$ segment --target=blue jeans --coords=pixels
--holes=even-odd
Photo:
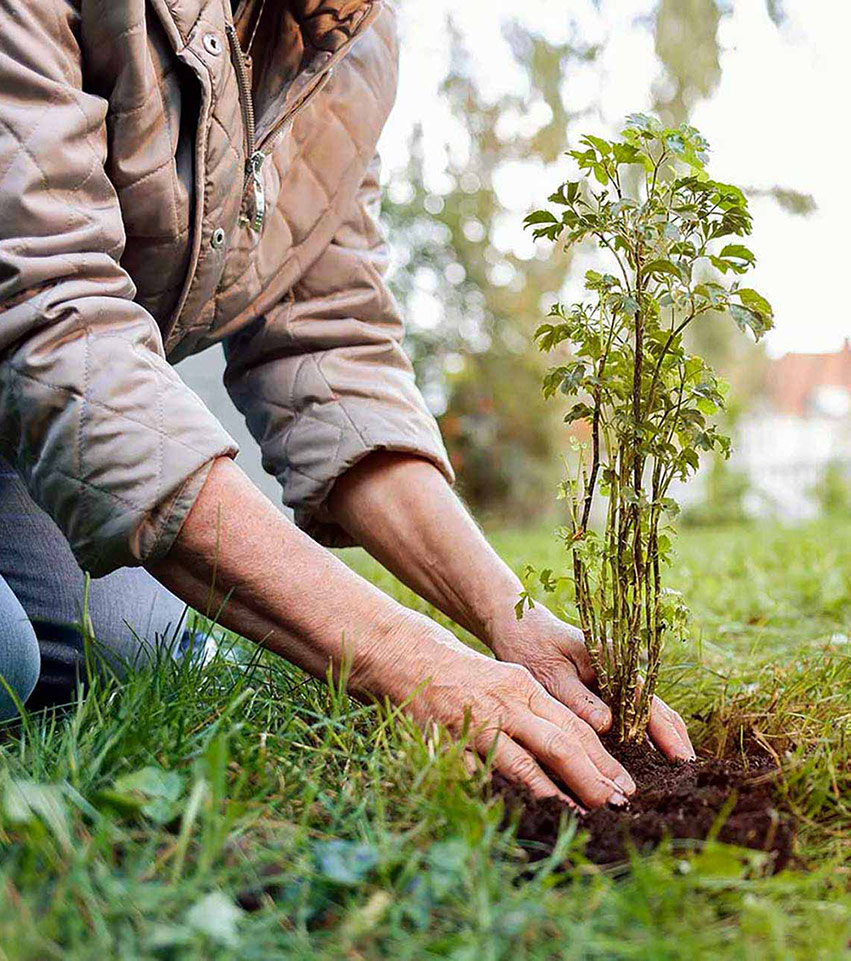
[[[84,650],[82,629],[85,579],[58,527],[31,499],[19,476],[0,459],[0,721],[19,713],[6,685],[31,709],[67,701],[83,674]],[[195,639],[185,630],[186,606],[142,568],[120,570],[90,583],[88,612],[96,646],[110,667],[120,673],[128,666],[151,660],[157,647],[167,644],[173,653],[185,650]]]

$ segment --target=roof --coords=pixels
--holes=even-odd
[[[843,347],[835,353],[789,353],[774,361],[769,368],[767,382],[767,393],[773,408],[779,412],[803,416],[811,413],[819,393],[825,388],[846,391],[851,395],[851,339],[846,338]]]

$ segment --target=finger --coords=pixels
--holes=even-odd
[[[555,665],[543,678],[545,686],[551,695],[590,725],[595,730],[603,734],[610,729],[612,721],[611,709],[587,687],[573,671],[572,664]]]
[[[536,715],[529,713],[518,719],[515,726],[507,730],[511,737],[532,754],[534,758],[556,774],[582,803],[591,807],[598,807],[608,804],[624,807],[629,801],[621,789],[592,762],[585,750],[578,735],[574,733],[567,733],[567,725],[560,726]]]
[[[590,760],[620,791],[628,796],[634,793],[636,789],[635,782],[627,770],[611,755],[607,752],[591,725],[580,718],[571,717],[570,712],[566,712],[557,701],[542,693],[531,699],[530,708],[539,716],[557,725],[567,734],[578,738]]]
[[[670,709],[660,698],[654,696],[651,707],[648,729],[648,733],[652,741],[663,754],[671,760],[693,760],[696,755],[684,723],[677,713]]]
[[[576,668],[579,678],[586,684],[592,683],[596,676],[589,653],[586,647],[582,633],[569,625],[565,625],[566,631],[560,641],[560,649]]]
[[[693,747],[687,727],[681,715],[676,711],[663,702],[662,702],[669,712],[672,722],[683,740],[693,751]]]
[[[485,736],[484,742],[478,745],[485,755],[492,752],[493,766],[511,782],[525,787],[534,797],[541,799],[556,797],[574,809],[578,807],[574,801],[562,792],[558,788],[546,774],[532,755],[503,733],[498,733],[495,742]]]
[[[482,768],[482,762],[478,755],[469,749],[464,751],[462,758],[462,762],[467,773],[471,777],[478,775]]]

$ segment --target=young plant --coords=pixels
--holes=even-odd
[[[705,169],[708,143],[689,125],[669,130],[653,117],[633,114],[616,142],[588,135],[581,139],[582,149],[570,151],[584,178],[564,183],[549,197],[551,207],[534,211],[525,219],[536,237],[564,243],[565,249],[592,240],[610,262],[611,272],[588,271],[585,277],[587,299],[568,308],[557,303],[535,337],[545,352],[567,344],[570,359],[549,370],[542,385],[546,398],[560,392],[576,399],[564,420],[572,426],[576,468],[561,485],[559,496],[568,502],[570,523],[559,532],[572,556],[572,576],[579,621],[597,676],[601,695],[613,709],[613,734],[624,742],[644,739],[666,634],[682,631],[688,614],[678,594],[663,587],[663,567],[671,551],[671,529],[666,522],[678,509],[668,490],[675,479],[684,481],[698,469],[701,452],[715,451],[729,457],[730,442],[710,420],[723,407],[727,386],[701,357],[689,353],[683,337],[690,325],[727,315],[758,340],[772,327],[772,310],[765,298],[739,280],[756,263],[752,251],[734,239],[751,233],[752,221],[745,195],[739,188],[711,179]],[[544,587],[552,590],[557,579],[547,570],[539,576]],[[592,528],[598,499],[605,522]]]

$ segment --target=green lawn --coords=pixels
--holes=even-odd
[[[268,656],[248,664],[220,658],[204,671],[183,667],[133,677],[122,689],[101,683],[69,714],[35,718],[0,731],[0,959],[214,958],[495,959],[839,958],[850,952],[851,924],[851,523],[824,523],[785,533],[765,527],[685,532],[671,583],[684,591],[696,615],[692,642],[671,652],[664,694],[688,717],[702,751],[733,750],[744,729],[752,730],[787,766],[782,792],[801,818],[797,867],[766,878],[761,858],[714,845],[695,856],[667,848],[613,872],[584,863],[571,823],[566,821],[559,851],[530,870],[485,789],[466,780],[458,749],[433,732],[427,739],[403,720],[360,705]],[[547,531],[495,534],[497,546],[512,564],[560,565],[559,547]],[[357,551],[345,559],[408,604],[413,597]]]

